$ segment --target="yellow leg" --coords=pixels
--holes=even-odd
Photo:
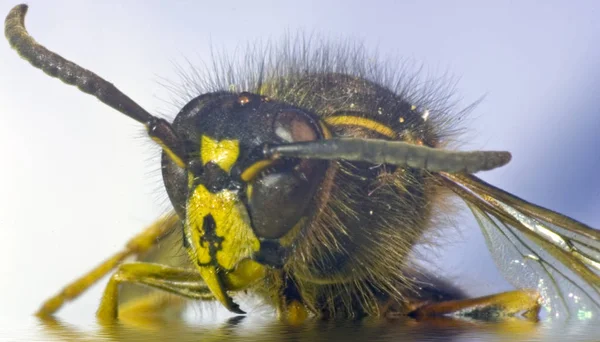
[[[292,325],[298,325],[304,323],[309,316],[309,312],[303,304],[298,301],[294,300],[289,305],[288,303],[285,317],[286,321]]]
[[[206,285],[197,271],[175,267],[149,263],[135,262],[137,263],[128,263],[120,265],[118,269],[111,277],[104,292],[100,306],[97,312],[98,319],[102,321],[110,321],[115,320],[118,316],[118,305],[119,285],[124,282],[144,285],[163,290],[167,292],[188,298],[203,300],[214,300],[214,296]],[[138,307],[144,307],[144,304]]]
[[[429,304],[419,307],[410,314],[417,317],[428,317],[448,315],[453,315],[486,319],[519,315],[532,319],[537,319],[541,307],[540,302],[540,296],[537,291],[529,290],[520,290],[516,291],[511,291],[483,297],[461,300],[455,300]]]
[[[59,293],[45,301],[35,314],[41,317],[47,317],[53,315],[56,311],[60,309],[65,302],[73,300],[116,267],[126,259],[132,256],[137,256],[148,251],[152,247],[163,237],[169,233],[173,227],[180,223],[177,215],[170,215],[161,218],[129,241],[126,245],[124,249],[118,252],[87,273],[64,287]]]
[[[168,310],[177,310],[184,306],[186,302],[185,298],[177,295],[154,292],[150,292],[140,297],[125,302],[119,301],[118,306],[118,314],[120,318],[127,316],[140,316],[141,314],[158,313],[163,314]]]

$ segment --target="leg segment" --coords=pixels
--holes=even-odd
[[[527,318],[533,319],[537,319],[541,307],[540,302],[540,296],[537,291],[529,290],[517,290],[476,298],[446,301],[424,305],[411,312],[409,315],[422,318],[437,316],[452,315],[484,319],[490,319],[520,315]]]
[[[166,235],[171,232],[174,227],[179,224],[179,220],[176,215],[172,214],[158,220],[128,242],[123,250],[118,252],[87,273],[64,287],[59,293],[45,301],[36,313],[37,316],[44,317],[50,316],[60,309],[65,302],[73,300],[120,264],[127,258],[145,253]]]
[[[157,264],[136,262],[137,263],[128,263],[120,265],[118,269],[111,277],[104,292],[100,306],[97,312],[98,319],[102,321],[111,321],[116,319],[119,313],[118,303],[119,285],[124,282],[145,285],[187,298],[201,300],[214,300],[214,296],[206,285],[197,271]],[[137,303],[138,308],[143,308],[147,304],[141,303]]]

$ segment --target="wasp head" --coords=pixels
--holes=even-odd
[[[274,159],[264,156],[264,146],[323,139],[324,133],[317,117],[301,109],[257,95],[248,93],[235,94],[224,92],[201,95],[190,102],[178,114],[172,125],[184,147],[186,158],[185,168],[181,168],[165,153],[163,157],[163,175],[168,194],[179,215],[184,221],[184,243],[214,295],[232,311],[240,311],[224,291],[243,288],[262,276],[265,267],[282,267],[297,235],[300,230],[327,166],[326,161],[303,159]]]

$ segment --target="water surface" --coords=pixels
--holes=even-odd
[[[379,341],[506,341],[600,341],[600,325],[593,321],[580,321],[576,320],[531,322],[523,320],[511,320],[500,322],[481,322],[440,319],[420,322],[412,319],[340,321],[309,320],[302,324],[295,325],[279,322],[272,317],[256,316],[237,316],[222,321],[206,320],[171,320],[142,319],[103,326],[93,321],[74,323],[58,320],[41,320],[35,317],[31,317],[15,322],[5,321],[6,325],[0,328],[0,340],[5,341],[223,341],[367,341],[372,342]]]

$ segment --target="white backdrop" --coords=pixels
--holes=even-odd
[[[384,55],[407,57],[424,64],[431,75],[449,73],[460,79],[457,90],[464,106],[486,95],[469,122],[469,148],[510,150],[514,159],[507,167],[481,175],[487,180],[522,197],[573,216],[593,226],[600,227],[600,181],[597,170],[600,165],[600,105],[597,95],[600,84],[600,31],[598,2],[546,2],[543,8],[533,2],[503,2],[461,1],[456,2],[378,1],[250,1],[180,1],[175,4],[165,1],[31,1],[26,24],[36,40],[116,84],[119,88],[151,112],[164,108],[168,93],[158,82],[159,77],[176,78],[173,60],[210,61],[210,45],[231,50],[261,38],[278,39],[285,30],[294,31],[301,29],[328,37],[357,38]],[[6,43],[0,43],[0,145],[3,157],[0,166],[0,317],[17,319],[33,312],[43,299],[123,245],[139,229],[170,208],[160,178],[157,151],[145,137],[141,126],[79,91],[50,78],[18,58]],[[493,264],[473,219],[464,219],[465,243],[449,247],[442,259],[450,277],[464,277],[463,282],[474,284],[477,295],[507,288]],[[96,286],[89,294],[63,311],[63,317],[92,317],[102,286]],[[7,13],[15,3],[1,0],[0,13]]]

